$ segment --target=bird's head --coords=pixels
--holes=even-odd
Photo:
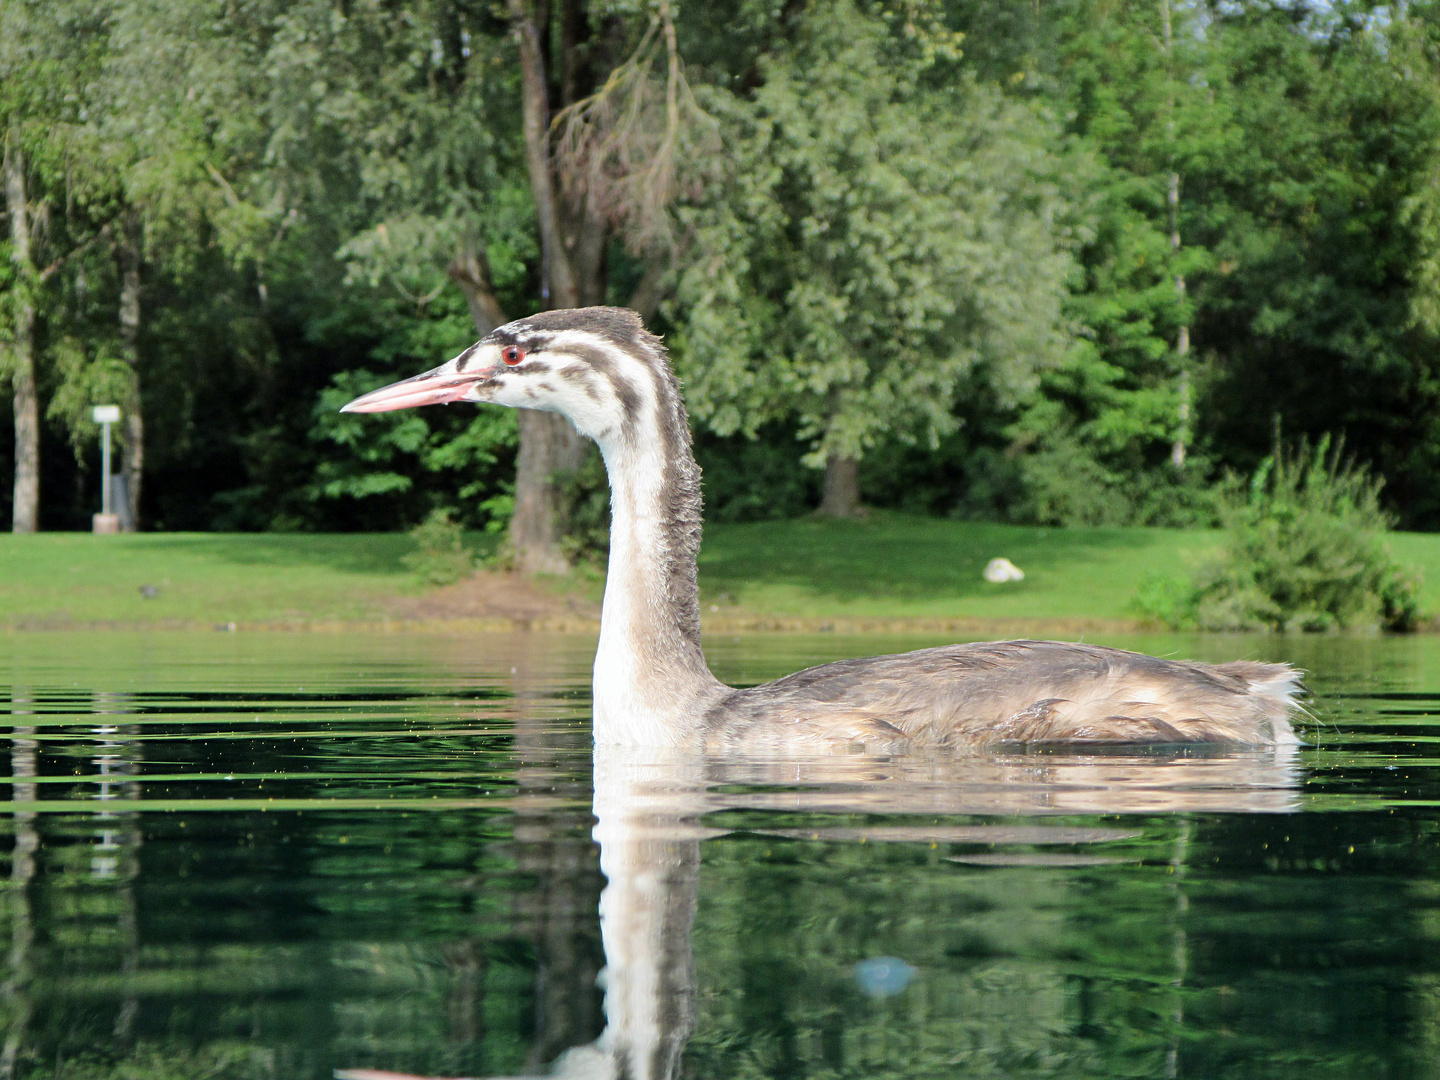
[[[346,404],[342,412],[382,412],[430,404],[477,402],[556,412],[568,417],[581,433],[599,440],[618,430],[641,409],[659,403],[670,380],[662,345],[645,330],[638,314],[622,308],[594,307],[546,312],[503,325],[453,359],[425,373],[377,389]]]

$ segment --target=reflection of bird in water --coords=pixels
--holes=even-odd
[[[1293,746],[1201,755],[906,755],[888,760],[834,755],[778,761],[599,746],[595,751],[595,830],[607,883],[601,902],[607,1028],[597,1041],[561,1056],[551,1075],[579,1080],[667,1080],[678,1075],[681,1053],[696,1019],[696,986],[691,937],[700,885],[700,842],[724,831],[706,826],[702,816],[725,810],[783,810],[786,818],[842,811],[848,824],[855,815],[900,815],[908,822],[930,815],[1004,815],[1008,820],[952,825],[915,824],[763,831],[802,839],[904,843],[956,843],[1059,848],[1122,842],[1137,835],[1122,825],[1088,828],[1033,820],[1039,815],[1180,812],[1285,812],[1295,810],[1299,771]],[[900,958],[882,958],[888,970],[880,983],[875,961],[856,965],[857,984],[868,993],[894,993],[916,973]],[[1053,867],[1099,865],[1115,858],[1071,855],[1039,863]],[[1036,855],[1013,855],[1007,865],[1035,865]]]
[[[1189,813],[1282,813],[1296,810],[1300,773],[1294,746],[1186,753],[976,755],[914,754],[885,759],[840,754],[772,760],[598,745],[594,763],[594,833],[607,883],[599,905],[604,953],[605,1030],[596,1041],[565,1051],[546,1073],[562,1080],[673,1080],[697,1017],[697,988],[692,936],[701,884],[700,843],[725,832],[708,824],[705,816],[727,810],[784,812],[781,821],[842,811],[844,826],[760,829],[766,835],[831,842],[959,844],[1052,849],[1062,854],[1005,853],[949,860],[1036,868],[1046,874],[1121,861],[1114,855],[1067,854],[1077,846],[1112,852],[1138,834],[1122,821],[1091,825],[1045,823],[1047,815]],[[856,964],[856,986],[873,997],[897,993],[921,974],[900,958],[885,957]],[[336,1070],[338,1080],[417,1080],[424,1078],[367,1070]],[[922,823],[935,815],[963,815],[961,824]],[[901,817],[904,825],[875,824],[886,814]],[[758,821],[747,814],[747,830],[755,831]],[[857,808],[866,824],[854,825]],[[976,822],[975,814],[1000,817]]]
[[[881,750],[910,745],[982,746],[1015,743],[1228,743],[1258,745],[1296,741],[1290,725],[1297,673],[1285,665],[1242,662],[1215,665],[1175,662],[1097,646],[1027,641],[961,645],[827,664],[757,687],[735,690],[715,680],[701,653],[696,561],[701,529],[699,475],[681,394],[662,346],[633,312],[609,307],[546,312],[501,327],[454,359],[429,372],[375,391],[345,405],[347,412],[376,412],[434,403],[473,401],[560,412],[601,446],[613,492],[610,560],[594,676],[595,739],[598,743],[790,752],[824,746],[860,744]]]

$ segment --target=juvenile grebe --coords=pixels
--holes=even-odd
[[[958,645],[821,665],[760,686],[736,690],[714,678],[701,652],[696,560],[701,534],[700,478],[682,396],[662,344],[629,309],[596,307],[551,311],[506,324],[440,367],[357,398],[343,412],[379,412],[436,403],[477,402],[558,412],[600,446],[613,494],[610,555],[593,679],[594,737],[597,743],[779,752],[858,744],[884,751],[911,745],[974,747],[1021,743],[1142,744],[1211,743],[1260,745],[1298,742],[1291,725],[1299,674],[1287,665],[1240,661],[1216,665],[1171,661],[1110,648],[1058,642],[1024,641]]]

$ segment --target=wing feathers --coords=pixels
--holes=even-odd
[[[1222,743],[1256,745],[1299,742],[1291,726],[1300,673],[1286,665],[1243,661],[1217,665],[1170,661],[1115,649],[1065,643],[1020,641],[956,646],[822,665],[763,686],[737,691],[721,702],[708,719],[713,741],[725,745],[778,745],[776,740],[892,746],[900,743],[975,747],[1011,743]]]

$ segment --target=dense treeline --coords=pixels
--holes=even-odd
[[[142,527],[172,529],[392,529],[448,508],[471,526],[517,524],[521,551],[566,552],[552,518],[586,520],[596,471],[566,432],[499,410],[433,410],[359,418],[334,412],[350,395],[439,363],[496,323],[550,306],[605,302],[635,305],[666,335],[687,384],[712,515],[732,519],[886,504],[938,514],[1046,523],[1189,523],[1215,520],[1214,481],[1268,454],[1278,423],[1288,435],[1336,435],[1387,480],[1384,501],[1406,527],[1440,528],[1440,6],[1255,0],[839,0],[835,2],[528,0],[0,0],[0,116],[5,144],[0,333],[11,408],[0,422],[1,507],[20,528],[84,528],[99,496],[92,403],[125,406],[123,461]]]

